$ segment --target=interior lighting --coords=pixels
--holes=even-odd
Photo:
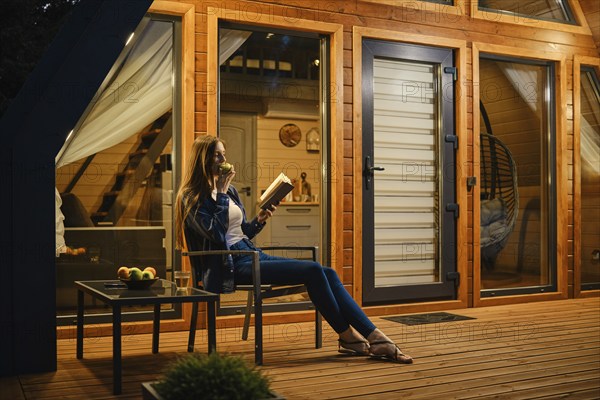
[[[125,46],[127,46],[130,42],[134,36],[134,32],[132,32],[126,42]]]

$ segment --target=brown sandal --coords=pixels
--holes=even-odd
[[[363,340],[359,341],[349,342],[343,341],[342,339],[338,339],[338,353],[354,356],[363,356],[370,355],[369,347],[370,347],[368,342]],[[353,349],[348,346],[356,345],[358,344],[362,344],[365,346],[365,350],[362,351]]]
[[[408,364],[413,364],[413,358],[403,353],[399,347],[394,343],[390,341],[384,340],[386,341],[381,341],[371,342],[370,345],[391,344],[395,346],[395,350],[394,354],[375,354],[369,351],[371,358],[383,360],[387,360],[399,363]]]

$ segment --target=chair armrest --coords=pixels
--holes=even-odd
[[[317,260],[318,248],[318,246],[266,246],[260,248],[263,250],[307,250],[312,252],[312,260],[315,261]]]
[[[258,251],[250,250],[198,250],[200,251],[195,251],[181,252],[182,256],[187,256],[191,257],[195,256],[208,255],[253,255],[258,253]]]

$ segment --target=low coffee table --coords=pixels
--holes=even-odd
[[[177,291],[177,286],[172,282],[161,279],[148,289],[142,290],[130,290],[118,280],[110,281],[99,280],[95,281],[74,281],[75,285],[78,291],[77,304],[77,359],[83,358],[84,304],[84,292],[112,307],[113,333],[113,394],[121,394],[122,386],[121,343],[121,306],[136,305],[143,305],[154,304],[152,347],[152,353],[158,353],[160,324],[160,304],[192,302],[192,310],[188,343],[188,352],[193,352],[194,347],[198,307],[198,302],[207,302],[208,353],[216,351],[216,302],[219,295],[209,292],[193,288],[187,288],[185,292]]]

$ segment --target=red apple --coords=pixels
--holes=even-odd
[[[119,268],[117,274],[119,278],[124,279],[129,279],[130,277],[129,267],[123,266]]]

